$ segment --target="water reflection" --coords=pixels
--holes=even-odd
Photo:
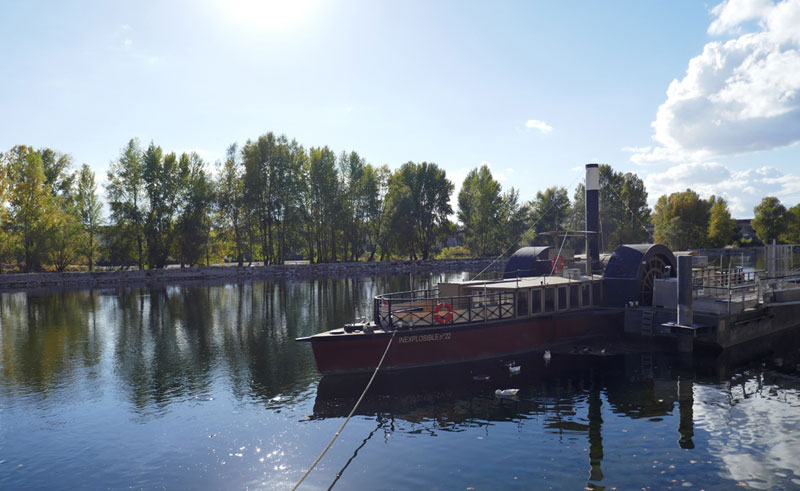
[[[355,404],[369,376],[319,377],[308,345],[293,341],[369,314],[371,296],[380,291],[422,287],[438,277],[316,280],[205,286],[136,288],[0,295],[0,488],[81,486],[87,467],[94,473],[89,487],[269,487],[290,485],[314,459]],[[369,488],[468,487],[485,488],[592,487],[677,486],[783,488],[800,486],[800,372],[800,334],[791,333],[709,357],[681,358],[648,351],[605,356],[555,355],[547,364],[540,353],[503,360],[378,376],[344,435],[309,482],[313,487]],[[495,389],[520,388],[516,399],[496,398]],[[511,375],[507,363],[522,366],[520,375]],[[50,475],[74,476],[54,484]]]
[[[411,281],[410,277],[373,278],[310,281],[262,282],[212,286],[129,288],[101,290],[0,294],[0,355],[2,359],[2,387],[9,392],[19,391],[46,398],[55,390],[81,383],[81,377],[97,376],[96,368],[103,362],[113,370],[119,389],[124,392],[135,409],[144,413],[167,408],[171,401],[206,395],[217,381],[227,386],[237,398],[269,402],[279,395],[286,397],[302,392],[317,374],[310,350],[294,342],[294,338],[333,328],[370,313],[372,296],[380,289],[406,289]],[[426,276],[414,280],[427,284],[439,278]]]
[[[22,293],[5,295],[0,302],[0,349],[2,378],[0,382],[5,390],[34,396],[45,397],[65,387],[79,382],[76,370],[80,370],[89,377],[96,375],[92,370],[100,361],[103,350],[103,335],[97,323],[98,296],[94,291],[28,295]]]
[[[716,458],[721,464],[712,482],[729,482],[761,489],[800,484],[800,468],[795,457],[800,451],[800,383],[798,347],[796,333],[788,333],[770,341],[782,351],[774,351],[766,363],[763,358],[750,358],[751,365],[731,366],[731,359],[742,361],[745,354],[725,352],[720,355],[694,359],[649,352],[610,356],[558,355],[545,365],[540,352],[514,360],[522,367],[522,375],[510,376],[504,359],[433,370],[421,369],[401,374],[380,374],[359,406],[357,413],[378,423],[335,476],[335,485],[373,434],[380,431],[422,434],[433,437],[484,427],[487,435],[501,422],[523,425],[529,421],[540,422],[544,432],[568,439],[582,434],[586,441],[585,454],[588,470],[585,487],[604,489],[605,421],[614,415],[653,424],[641,437],[657,441],[646,445],[660,446],[663,454],[682,455],[680,451],[695,451],[698,430],[702,448],[689,462],[711,464]],[[319,383],[313,412],[315,419],[342,418],[355,406],[369,375],[352,376],[324,376]],[[707,478],[696,467],[663,484],[687,486]],[[496,388],[520,387],[518,400],[494,397]],[[652,453],[648,447],[637,445],[623,449],[631,457]],[[675,469],[676,463],[664,462],[662,455],[653,459],[651,468]],[[638,484],[642,481],[625,481],[616,467],[612,485]],[[619,452],[620,438],[616,427],[609,442]],[[782,374],[769,365],[776,360],[790,373]],[[731,378],[719,380],[718,373],[735,371]],[[666,471],[649,477],[656,483]],[[626,466],[636,468],[631,461]]]

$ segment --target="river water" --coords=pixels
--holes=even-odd
[[[370,312],[372,295],[378,292],[424,286],[439,277],[404,277],[249,283],[240,285],[174,286],[160,288],[0,294],[0,489],[270,489],[291,487],[313,462],[343,422],[367,382],[365,377],[321,377],[315,368],[310,346],[293,339],[336,327]],[[794,333],[766,343],[764,354],[756,359],[738,351],[688,360],[648,352],[609,356],[557,355],[547,364],[539,352],[515,360],[523,373],[512,377],[500,361],[379,377],[340,437],[303,484],[303,489],[429,489],[660,488],[729,489],[735,486],[762,489],[800,488],[800,346]],[[517,399],[499,399],[493,393],[496,388],[520,388]]]

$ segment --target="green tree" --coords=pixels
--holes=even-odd
[[[787,210],[786,215],[786,229],[782,237],[783,241],[790,244],[800,244],[800,204],[798,204]]]
[[[599,167],[600,186],[599,201],[600,235],[600,248],[604,251],[612,251],[621,245],[647,242],[650,237],[645,227],[651,220],[651,211],[647,203],[648,194],[642,181],[636,174],[617,172],[610,166],[602,163]],[[583,230],[585,221],[585,187],[581,183],[576,189],[574,196],[573,207],[576,222]]]
[[[29,147],[19,146],[11,150],[12,157],[9,175],[13,184],[9,200],[13,233],[17,235],[22,252],[25,272],[39,270],[47,254],[48,237],[54,226],[54,219],[57,215],[52,196],[46,184],[41,155]]]
[[[673,193],[668,196],[661,196],[656,204],[653,220],[655,230],[654,237],[655,242],[663,243],[675,250],[683,250],[693,247],[701,247],[705,245],[708,231],[711,205],[711,200],[702,200],[696,192],[689,189],[685,191]]]
[[[180,225],[180,248],[181,264],[187,263],[191,266],[198,264],[205,255],[206,265],[210,264],[211,212],[215,197],[212,180],[206,171],[204,163],[194,151],[188,158],[188,169],[180,172],[185,173],[185,182],[183,186]],[[185,161],[182,156],[181,161]]]
[[[85,241],[82,228],[73,204],[62,198],[62,203],[53,212],[51,228],[47,236],[47,252],[50,261],[58,272],[62,272],[79,257],[81,244]]]
[[[143,165],[142,178],[149,206],[145,226],[145,235],[147,240],[148,264],[150,268],[162,268],[166,266],[171,248],[175,239],[175,217],[179,212],[179,205],[182,195],[181,191],[186,182],[190,166],[189,156],[185,153],[181,154],[180,161],[174,152],[163,156],[163,151],[160,146],[156,146],[151,142],[143,157]]]
[[[111,246],[111,256],[116,260],[123,263],[127,263],[133,258],[130,254],[133,248],[127,242],[132,240],[135,244],[136,259],[139,269],[144,269],[144,240],[145,198],[144,189],[142,152],[138,139],[131,139],[123,149],[118,160],[112,162],[107,175],[108,183],[106,188],[110,211],[111,223],[114,230]]]
[[[458,218],[464,227],[464,242],[467,248],[474,254],[481,257],[498,253],[500,240],[502,236],[501,223],[498,219],[503,205],[503,200],[500,183],[493,178],[487,165],[471,170],[463,182],[458,198]]]
[[[707,237],[707,242],[708,246],[716,248],[722,248],[732,243],[736,238],[738,230],[738,226],[735,220],[731,216],[726,202],[723,198],[712,196],[710,200],[712,204],[710,211],[710,216]]]
[[[445,171],[433,163],[423,162],[419,164],[407,161],[392,177],[389,192],[391,196],[395,237],[413,259],[417,259],[418,253],[424,261],[429,258],[436,244],[440,227],[449,225],[447,218],[452,211],[449,201],[454,186],[446,177]]]
[[[387,252],[388,246],[387,242],[389,218],[387,212],[387,203],[386,196],[388,192],[391,173],[388,166],[374,167],[368,163],[364,169],[361,185],[361,190],[364,200],[364,217],[366,224],[369,254],[368,261],[373,261],[379,246],[381,247],[381,261]]]
[[[75,196],[75,204],[76,212],[79,218],[80,224],[84,233],[85,240],[81,247],[81,252],[86,258],[88,265],[89,271],[93,271],[94,263],[97,255],[98,247],[97,237],[102,217],[102,205],[97,194],[94,174],[91,170],[88,165],[84,164],[80,170],[77,181],[77,190]]]
[[[550,245],[550,239],[542,235],[545,232],[550,232],[564,230],[569,224],[565,223],[570,215],[571,208],[567,190],[562,187],[549,187],[544,192],[538,191],[535,198],[530,204],[531,214],[531,220],[535,224],[533,228],[534,237],[526,237],[526,242],[540,245]]]
[[[320,148],[311,148],[309,154],[308,186],[306,191],[309,195],[308,203],[310,207],[310,215],[312,219],[314,248],[317,262],[336,261],[336,226],[339,220],[337,215],[340,209],[340,192],[339,181],[336,170],[336,156],[327,146]]]
[[[289,243],[289,241],[301,242],[302,232],[305,225],[305,214],[301,200],[301,182],[304,166],[307,159],[304,148],[294,140],[290,141],[282,134],[278,139],[278,162],[275,182],[277,187],[273,210],[278,230],[277,246],[275,252],[276,263],[283,263],[287,255],[295,253],[302,248]]]
[[[70,155],[61,153],[48,148],[45,148],[39,151],[42,158],[43,169],[45,176],[45,184],[53,196],[64,196],[70,199],[76,175],[71,172],[72,163],[72,159]]]
[[[354,150],[349,153],[341,152],[339,159],[339,165],[342,215],[341,221],[344,240],[342,245],[343,251],[343,258],[353,261],[357,261],[359,255],[363,248],[365,237],[364,210],[366,200],[362,190],[362,182],[366,162]]]
[[[765,244],[772,243],[773,240],[779,240],[787,229],[787,210],[777,197],[767,196],[754,208],[754,219],[750,222],[758,238]]]
[[[237,145],[234,143],[228,147],[224,164],[218,173],[217,190],[217,206],[221,220],[220,228],[224,235],[228,235],[232,238],[234,253],[238,266],[243,266],[245,233],[242,219],[244,200],[244,187],[241,162],[239,158]]]
[[[7,229],[9,228],[8,201],[12,186],[11,185],[10,167],[11,167],[10,153],[0,153],[0,263],[6,260],[11,251],[11,238],[8,233]]]
[[[279,223],[280,209],[282,205],[280,201],[281,184],[285,176],[287,158],[281,139],[276,139],[274,133],[270,132],[253,141],[248,140],[242,149],[242,153],[245,170],[245,199],[248,210],[253,216],[257,229],[261,255],[265,264],[271,264],[276,262],[274,239],[276,228]]]
[[[524,234],[528,226],[528,222],[530,215],[530,210],[527,205],[523,206],[519,205],[519,192],[512,187],[509,191],[503,193],[501,200],[501,204],[497,219],[499,227],[499,232],[498,243],[499,247],[498,252],[508,254],[513,253],[512,248]]]

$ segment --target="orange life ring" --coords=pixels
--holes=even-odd
[[[434,318],[438,323],[443,324],[452,322],[454,316],[452,307],[446,303],[438,303],[434,310]],[[446,309],[448,313],[444,316],[440,315],[440,311],[443,309]]]
[[[553,269],[556,271],[561,271],[565,268],[566,263],[565,259],[561,256],[559,255],[552,259]]]

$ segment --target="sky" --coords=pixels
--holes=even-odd
[[[763,196],[776,196],[789,208],[800,201],[800,0],[728,0],[721,3],[646,0],[633,2],[434,1],[199,0],[183,1],[9,1],[0,2],[0,152],[21,143],[71,154],[76,165],[90,164],[102,186],[108,169],[131,137],[162,146],[167,151],[195,151],[213,167],[231,143],[242,144],[270,131],[295,139],[307,148],[326,145],[337,152],[354,150],[371,163],[396,168],[408,161],[437,163],[458,189],[469,170],[485,163],[505,190],[515,187],[524,201],[553,185],[573,189],[582,180],[584,163],[607,163],[618,171],[636,173],[644,180],[651,205],[662,195],[691,188],[705,198],[715,194],[727,199],[735,218],[749,218]]]

